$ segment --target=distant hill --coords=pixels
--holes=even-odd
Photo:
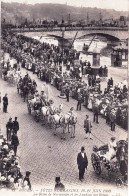
[[[79,7],[75,7],[66,5],[58,4],[38,4],[32,5],[28,4],[12,3],[7,3],[1,2],[1,17],[3,21],[5,18],[5,22],[10,23],[16,24],[16,22],[19,24],[24,21],[25,21],[26,17],[29,20],[36,20],[37,18],[42,19],[47,19],[49,20],[54,19],[60,22],[62,18],[62,15],[64,20],[68,20],[68,14],[70,14],[71,21],[72,20],[79,20],[79,18],[85,20],[86,20],[87,14],[88,13],[90,21],[91,20],[99,20],[100,16],[100,13],[101,11],[102,19],[112,18],[116,19],[120,17],[122,15],[127,17],[128,16],[128,12],[118,11],[111,9],[110,10],[106,9],[91,8],[87,7],[83,8]]]

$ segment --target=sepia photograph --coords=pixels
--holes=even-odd
[[[0,196],[110,196],[128,196],[128,91],[129,87],[128,74],[128,64],[129,10],[129,0],[1,0],[1,6],[0,69]]]

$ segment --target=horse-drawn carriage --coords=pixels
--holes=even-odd
[[[111,181],[111,180],[115,181],[116,185],[118,186],[127,185],[127,181],[128,165],[128,145],[127,141],[123,140],[121,140],[117,142],[116,151],[115,155],[112,156],[111,159],[107,159],[107,156],[106,156],[109,152],[108,145],[100,146],[102,147],[98,148],[95,146],[94,145],[93,151],[91,155],[91,159],[92,165],[96,174],[99,175],[100,175],[106,170],[108,175],[107,175],[109,180]]]
[[[36,86],[32,84],[34,83],[30,82],[24,82],[23,79],[20,79],[17,84],[17,90],[18,94],[22,95],[20,96],[24,98],[24,102],[26,99],[27,101],[31,99],[33,99],[34,95],[36,91]]]
[[[66,128],[68,128],[68,132],[70,132],[70,130],[72,130],[71,135],[73,137],[75,137],[75,126],[77,122],[77,117],[76,115],[71,113],[67,113],[63,114],[62,111],[63,105],[61,104],[60,103],[59,107],[54,106],[53,102],[52,100],[46,101],[47,100],[42,100],[40,96],[38,94],[37,98],[35,97],[34,99],[28,100],[27,105],[29,114],[31,114],[33,110],[34,116],[34,117],[36,121],[37,122],[41,121],[42,123],[42,125],[49,125],[51,129],[52,127],[54,130],[54,135],[57,135],[57,130],[58,128],[62,128],[63,130],[62,139],[65,139]]]
[[[42,105],[41,104],[41,99],[40,101],[39,97],[34,97],[36,98],[32,97],[30,98],[32,99],[28,99],[27,104],[27,106],[29,114],[31,114],[33,110],[34,111],[39,110],[39,109]]]
[[[17,71],[13,69],[9,70],[6,68],[2,68],[2,78],[10,84],[8,85],[13,85],[13,86],[17,84],[20,77],[20,75]]]
[[[16,85],[18,82],[20,77],[19,72],[18,74],[15,70],[12,70],[8,71],[6,76],[7,78],[7,80],[10,85]]]

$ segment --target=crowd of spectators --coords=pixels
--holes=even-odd
[[[7,137],[4,137],[0,131],[0,189],[3,188],[5,188],[9,190],[30,191],[31,189],[31,185],[29,175],[30,177],[30,172],[28,171],[26,171],[26,175],[23,175],[21,171],[21,168],[19,162],[19,157],[17,154],[17,148],[19,145],[19,140],[17,134],[18,129],[19,131],[19,124],[17,120],[17,118],[16,116],[14,121],[12,121],[12,118],[10,118],[6,125],[6,129]]]
[[[84,105],[88,109],[93,111],[97,111],[98,115],[100,114],[106,118],[106,122],[111,125],[111,130],[114,131],[115,129],[113,125],[117,123],[125,129],[127,129],[128,110],[127,101],[127,91],[128,91],[126,82],[121,82],[114,86],[112,77],[107,83],[107,88],[105,88],[104,93],[101,90],[101,84],[99,76],[88,75],[88,84],[82,80],[82,75],[79,73],[82,73],[82,62],[75,73],[79,72],[78,76],[74,73],[77,67],[75,64],[76,60],[79,60],[79,53],[74,50],[72,52],[66,49],[63,52],[63,59],[62,56],[62,51],[59,47],[41,42],[32,38],[26,37],[22,35],[8,34],[2,38],[2,49],[6,52],[8,52],[11,56],[17,60],[17,64],[21,63],[21,66],[26,69],[31,71],[35,74],[43,81],[50,83],[63,93],[66,94],[67,100],[68,102],[70,96],[78,101]],[[62,69],[62,60],[65,67],[69,66],[70,72],[63,72]],[[80,105],[77,109],[81,110]],[[87,63],[89,68],[91,66]]]

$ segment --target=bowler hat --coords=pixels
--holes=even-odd
[[[60,177],[56,177],[55,180],[56,182],[60,182]]]
[[[26,171],[26,176],[29,176],[31,173],[32,172]]]
[[[82,145],[81,150],[82,151],[86,150],[85,149]]]

